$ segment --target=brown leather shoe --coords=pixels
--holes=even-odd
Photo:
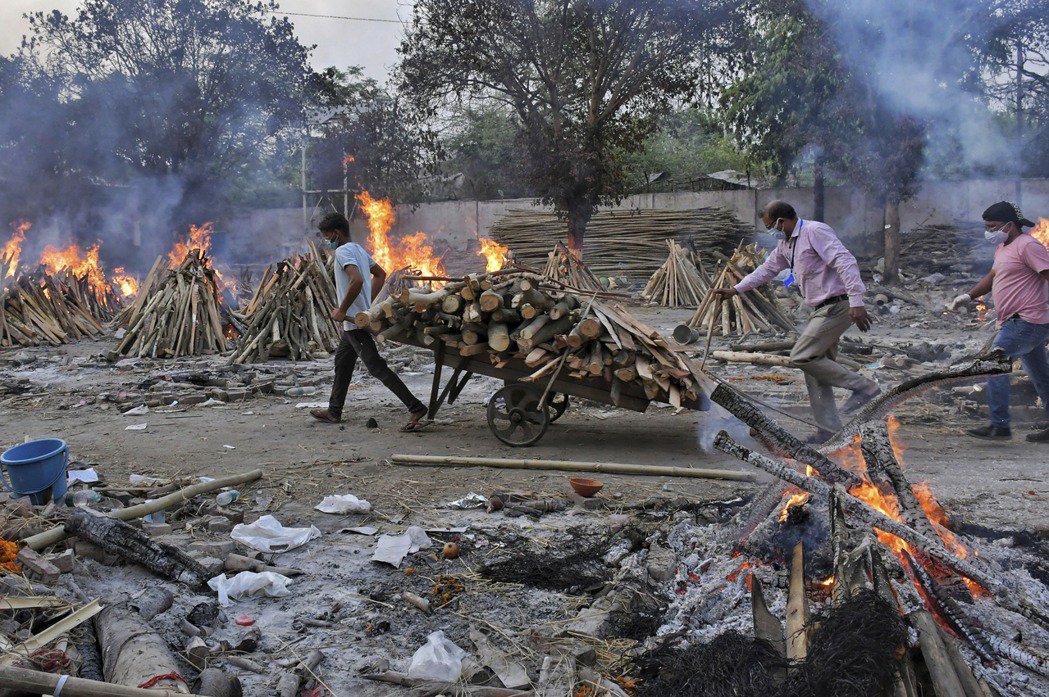
[[[310,411],[310,415],[322,422],[335,424],[341,422],[341,418],[335,416],[327,409],[314,409]]]

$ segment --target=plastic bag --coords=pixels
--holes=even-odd
[[[343,495],[332,495],[324,497],[322,501],[314,509],[326,513],[337,514],[343,514],[357,512],[366,512],[371,510],[371,505],[367,500],[358,499],[354,494],[347,494]]]
[[[227,606],[232,604],[231,599],[235,600],[245,596],[260,592],[270,597],[280,597],[290,595],[287,586],[291,579],[275,572],[260,572],[243,571],[228,579],[224,573],[209,580],[208,586],[217,592],[220,605]]]
[[[259,551],[270,553],[285,552],[298,547],[315,538],[321,536],[321,532],[314,526],[307,528],[297,528],[285,527],[271,515],[264,515],[252,524],[239,524],[234,527],[231,533],[233,539]]]
[[[389,564],[395,568],[399,567],[405,556],[421,549],[426,549],[432,546],[432,541],[425,532],[417,526],[411,526],[405,533],[398,535],[383,535],[379,538],[371,561]]]
[[[418,679],[445,682],[453,682],[459,679],[462,671],[462,659],[466,656],[466,652],[451,641],[446,638],[443,631],[438,630],[429,635],[426,643],[414,653],[408,672],[409,677]]]

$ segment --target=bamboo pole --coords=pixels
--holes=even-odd
[[[33,694],[60,694],[64,697],[203,697],[199,695],[181,693],[169,690],[153,690],[118,685],[80,678],[60,675],[13,666],[0,666],[0,684],[7,688],[24,691]]]
[[[548,460],[445,456],[395,454],[390,457],[390,464],[403,466],[474,467],[487,467],[517,469],[575,471],[650,476],[661,476],[689,478],[720,479],[738,481],[755,481],[755,477],[745,472],[725,470],[627,464]]]
[[[255,469],[247,472],[189,486],[167,495],[138,505],[112,511],[106,515],[112,518],[125,521],[142,517],[167,508],[200,494],[223,488],[257,480],[263,476],[262,469]],[[63,526],[56,527],[29,537],[24,540],[24,544],[31,549],[39,550],[54,544],[66,538],[66,534]]]

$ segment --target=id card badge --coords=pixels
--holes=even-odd
[[[795,279],[793,273],[790,273],[783,281],[785,288],[789,288],[795,284]]]

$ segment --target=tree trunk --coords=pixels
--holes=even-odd
[[[814,179],[813,194],[813,219],[819,221],[825,221],[825,182],[824,165],[822,156],[817,156],[814,161],[813,170]]]
[[[886,200],[884,215],[884,270],[883,279],[886,284],[894,284],[899,278],[900,231],[900,223],[899,202],[892,199]]]
[[[593,214],[593,206],[589,201],[578,198],[569,201],[566,206],[568,225],[568,245],[570,250],[581,260],[583,256],[584,237],[586,228]]]

